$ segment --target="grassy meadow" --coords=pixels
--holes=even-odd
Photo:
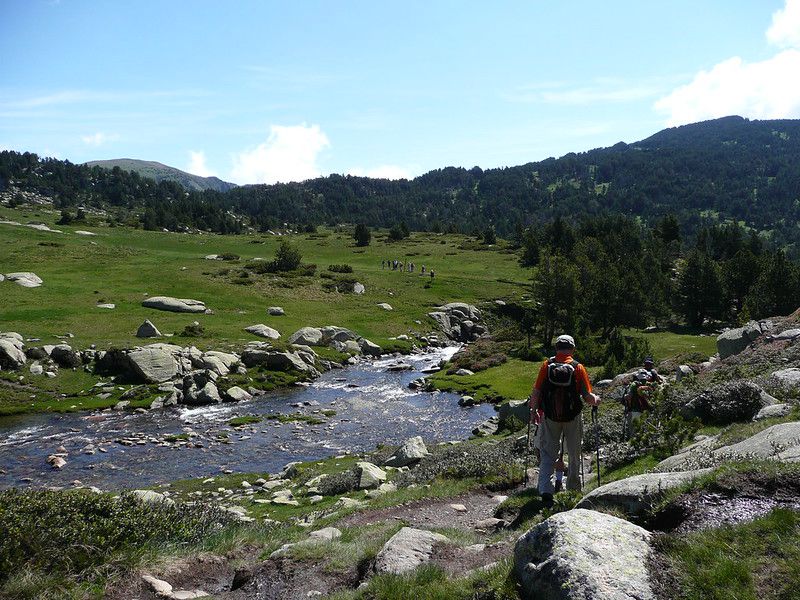
[[[393,337],[411,331],[430,331],[434,325],[425,315],[434,306],[455,300],[473,303],[525,294],[530,273],[518,266],[516,255],[500,246],[486,247],[467,237],[416,233],[402,242],[388,243],[382,235],[374,235],[372,245],[358,249],[348,232],[325,231],[287,236],[302,251],[303,263],[317,264],[315,276],[280,277],[272,274],[242,276],[246,262],[256,258],[271,260],[283,237],[268,235],[191,235],[117,228],[56,226],[57,212],[43,209],[12,210],[0,208],[0,219],[42,222],[65,233],[42,232],[26,227],[0,225],[0,272],[33,271],[45,281],[40,288],[24,288],[7,281],[0,284],[0,320],[2,330],[20,332],[25,338],[40,338],[43,343],[55,343],[57,335],[74,334],[71,344],[80,348],[136,345],[135,330],[147,318],[163,333],[180,332],[196,319],[205,328],[205,337],[190,340],[200,348],[238,346],[254,337],[242,331],[244,327],[257,323],[269,324],[286,337],[302,326],[337,325],[347,327],[383,346]],[[199,299],[215,312],[211,315],[169,313],[141,307],[143,298],[159,295]],[[358,295],[326,291],[322,284],[332,281],[319,276],[332,264],[352,265],[352,277],[366,286],[366,294]],[[433,281],[427,276],[381,269],[381,260],[414,261],[418,271],[423,263],[437,272]],[[232,261],[205,260],[206,254],[236,254],[242,258]],[[275,305],[284,307],[286,316],[269,317],[266,307]],[[386,312],[376,304],[387,301],[395,310]],[[114,310],[97,308],[98,303],[116,303]],[[74,230],[91,230],[96,236],[76,235]]]

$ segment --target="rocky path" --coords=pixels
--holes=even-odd
[[[299,561],[282,556],[261,560],[261,549],[240,546],[224,556],[206,554],[190,558],[174,560],[170,563],[134,574],[114,586],[106,595],[113,600],[136,598],[143,600],[190,597],[179,593],[200,590],[216,598],[234,600],[255,598],[267,600],[292,600],[327,595],[341,589],[354,589],[372,574],[373,564],[359,564],[346,571],[338,571],[327,568],[327,558]],[[435,544],[430,561],[452,575],[462,575],[469,570],[484,567],[512,554],[514,537],[497,540],[494,511],[505,496],[481,490],[475,490],[455,497],[427,499],[407,503],[397,506],[364,511],[349,515],[334,525],[339,528],[366,526],[378,523],[397,522],[422,530],[461,530],[464,536],[475,535],[475,544]],[[174,595],[159,595],[144,576],[153,576],[172,585]]]

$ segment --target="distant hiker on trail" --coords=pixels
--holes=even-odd
[[[421,267],[421,274],[425,274],[426,268],[424,264]]]
[[[654,367],[654,362],[652,357],[648,356],[644,359],[643,370],[647,371],[650,382],[658,384],[663,383],[664,380],[662,376],[660,376]]]
[[[386,261],[384,260],[383,259],[381,263],[382,269],[385,269],[385,265]]]
[[[624,397],[625,407],[624,436],[626,441],[632,436],[634,424],[638,422],[644,411],[650,410],[651,406],[649,401],[655,388],[655,384],[651,381],[649,371],[642,369],[636,373],[633,381],[628,388]]]
[[[430,276],[431,280],[433,280],[435,275],[435,273],[433,269],[431,269],[430,272]]]
[[[409,266],[409,272],[413,273],[414,271],[415,266],[413,262],[411,262]]]
[[[544,506],[552,506],[554,489],[552,478],[559,453],[562,434],[569,461],[567,490],[580,490],[582,486],[580,476],[581,470],[581,451],[583,430],[582,415],[583,401],[595,407],[600,403],[599,397],[593,393],[586,369],[573,358],[575,347],[574,339],[567,334],[556,338],[556,355],[544,361],[541,366],[529,400],[531,417],[538,425],[538,444],[540,452],[540,465],[538,487]]]

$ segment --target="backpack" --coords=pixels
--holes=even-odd
[[[575,373],[580,364],[576,361],[565,363],[557,362],[553,356],[547,363],[547,375],[542,386],[541,392],[542,396],[541,404],[547,419],[558,422],[570,422],[581,413],[583,402],[578,391],[577,379]]]

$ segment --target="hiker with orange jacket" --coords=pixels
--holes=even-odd
[[[541,366],[529,400],[531,417],[538,425],[538,444],[540,455],[538,490],[545,506],[552,506],[554,489],[552,478],[562,436],[569,460],[567,490],[581,490],[580,467],[583,429],[582,422],[583,401],[595,407],[600,403],[600,398],[593,393],[586,369],[573,358],[575,347],[574,339],[567,334],[556,338],[556,355],[544,361]]]

